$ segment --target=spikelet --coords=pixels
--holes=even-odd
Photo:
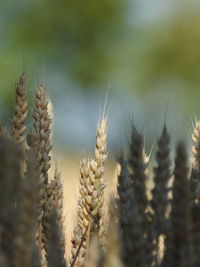
[[[121,168],[121,172],[118,178],[118,188],[119,202],[118,206],[119,220],[119,225],[121,241],[121,251],[122,259],[126,267],[127,266],[146,266],[145,263],[146,258],[145,249],[145,242],[144,231],[142,223],[142,217],[140,213],[139,207],[134,194],[133,195],[133,190],[129,179],[129,175],[127,165],[122,156],[119,161]]]
[[[35,154],[31,151],[27,151],[28,157],[26,177],[23,181],[22,199],[21,200],[20,209],[19,220],[17,228],[17,236],[15,242],[15,267],[27,266],[31,266],[32,256],[32,248],[34,247],[35,237],[36,218],[37,202],[37,168]]]
[[[22,176],[22,172],[21,168],[23,160],[23,154],[19,146],[11,140],[0,139],[0,144],[0,204],[0,251],[2,251],[8,264],[8,266],[12,266],[14,263],[14,241],[16,237],[16,230],[15,226],[18,221],[19,209],[19,202],[21,191]]]
[[[196,124],[193,131],[192,137],[193,141],[192,154],[193,154],[192,159],[192,168],[190,180],[191,196],[192,200],[196,202],[200,200],[200,121],[196,121]]]
[[[24,73],[23,72],[19,78],[19,80],[16,84],[16,102],[15,106],[14,117],[12,121],[12,136],[14,140],[21,144],[24,144],[25,138],[25,133],[26,129],[25,122],[27,117],[28,111],[28,107],[26,101],[26,77]]]

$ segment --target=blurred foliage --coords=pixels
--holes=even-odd
[[[154,24],[141,30],[141,38],[140,42],[144,44],[140,49],[137,58],[138,65],[137,66],[139,75],[138,76],[138,80],[140,88],[150,89],[155,88],[161,84],[169,84],[172,82],[180,83],[183,88],[187,88],[191,92],[192,87],[194,90],[200,86],[200,15],[200,9],[199,5],[194,7],[188,4],[180,8],[178,12],[174,13],[165,20],[162,21],[158,24]]]
[[[6,94],[8,102],[12,98],[14,83],[22,68],[22,58],[24,53],[29,76],[29,84],[34,84],[38,79],[37,75],[43,65],[47,64],[47,68],[51,70],[51,75],[56,71],[67,77],[68,81],[78,85],[82,88],[97,89],[110,77],[123,88],[138,89],[143,95],[162,88],[173,88],[178,96],[184,97],[186,102],[191,90],[195,96],[192,101],[198,103],[200,80],[200,47],[200,6],[198,1],[175,1],[176,5],[171,7],[171,12],[162,16],[151,23],[143,23],[139,22],[140,15],[134,7],[141,2],[137,0],[106,0],[96,1],[90,0],[80,1],[76,0],[72,1],[60,0],[56,1],[50,0],[35,0],[23,1],[1,0],[0,17],[1,21],[0,30],[1,41],[0,46],[0,54],[1,58],[0,65],[1,72],[0,89],[0,94]]]
[[[56,1],[52,0],[33,0],[24,2],[23,8],[16,4],[16,16],[14,26],[12,21],[7,29],[8,37],[13,45],[19,49],[20,45],[26,54],[31,54],[38,58],[40,56],[44,57],[48,64],[58,65],[61,70],[66,72],[74,81],[78,81],[83,87],[88,88],[97,84],[105,78],[106,73],[110,72],[111,67],[113,63],[113,54],[109,52],[113,49],[120,40],[125,24],[126,5],[127,6],[126,0],[106,0],[96,1],[90,0],[80,1],[76,0],[72,1],[60,0]]]

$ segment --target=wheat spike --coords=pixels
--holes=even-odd
[[[52,121],[49,114],[48,110],[48,106],[49,102],[46,97],[45,92],[45,87],[42,82],[37,89],[35,95],[35,109],[33,114],[34,124],[34,131],[28,137],[28,144],[36,150],[39,173],[38,179],[39,181],[39,212],[37,220],[38,221],[37,230],[37,242],[40,252],[42,263],[45,267],[45,263],[44,254],[45,256],[44,248],[46,240],[46,231],[45,229],[49,228],[48,221],[49,216],[49,212],[51,208],[51,188],[49,183],[48,172],[50,165],[51,156],[50,158],[50,152],[52,148],[51,141],[51,125]]]
[[[144,139],[142,135],[138,133],[135,127],[133,125],[132,129],[132,133],[131,140],[129,147],[129,165],[131,169],[132,173],[131,171],[130,177],[132,185],[136,200],[139,206],[140,212],[141,215],[145,213],[146,209],[147,209],[148,203],[146,192],[147,168],[147,163],[144,148]],[[145,221],[146,219],[144,215],[144,217],[144,224],[146,223]]]
[[[28,107],[26,101],[26,77],[24,73],[23,72],[19,78],[19,80],[16,84],[16,101],[14,113],[14,117],[12,121],[12,138],[21,144],[23,144],[25,140],[25,133],[26,129],[25,122],[27,117],[28,111]]]
[[[170,231],[167,237],[166,244],[166,254],[163,260],[162,266],[188,266],[190,257],[189,250],[189,229],[190,225],[189,202],[189,188],[188,171],[189,171],[187,159],[187,154],[184,142],[180,142],[177,146],[175,163],[174,176],[173,192],[172,207],[170,224]]]
[[[97,192],[98,198],[98,204],[96,204],[96,208],[93,208],[92,215],[95,216],[94,221],[93,227],[97,228],[98,230],[98,234],[101,246],[102,245],[104,245],[106,237],[107,223],[107,211],[105,202],[104,191],[105,186],[106,188],[106,183],[104,175],[105,171],[105,165],[107,157],[107,119],[103,117],[97,129],[96,138],[95,153],[94,162],[91,161],[90,168],[92,172],[95,176],[95,178],[97,185],[95,188]],[[97,213],[95,214],[94,212],[96,209]]]
[[[92,219],[90,214],[88,213],[90,212],[91,196],[93,189],[90,179],[89,174],[90,176],[90,166],[89,161],[84,158],[83,159],[80,164],[80,197],[78,203],[78,213],[77,224],[75,227],[72,240],[72,251],[71,249],[72,257],[72,262],[75,261],[75,265],[73,266],[83,266],[85,259],[87,247],[88,240],[89,234],[88,236],[89,231],[87,231],[87,233],[84,238],[84,233],[85,233],[90,224]],[[79,248],[79,255],[77,255],[77,252]]]
[[[48,110],[48,106],[49,102],[46,97],[45,94],[45,87],[43,83],[41,83],[37,89],[35,95],[35,109],[33,115],[34,120],[35,140],[35,146],[36,148],[39,165],[40,170],[45,179],[45,184],[48,184],[48,171],[50,167],[50,162],[51,158],[49,154],[52,148],[51,141],[51,127],[52,121],[49,114]]]
[[[192,170],[190,180],[191,196],[193,201],[199,201],[200,197],[200,121],[196,121],[196,122],[192,135],[193,142],[192,153],[193,154],[192,159]]]
[[[1,139],[0,142],[0,204],[0,249],[4,255],[9,266],[13,266],[14,262],[14,241],[16,237],[16,230],[15,226],[18,221],[19,209],[19,203],[21,191],[22,175],[22,170],[21,170],[23,159],[23,154],[20,148],[16,143],[11,140]]]
[[[67,266],[62,247],[61,243],[63,242],[61,238],[62,236],[58,222],[57,213],[55,209],[54,208],[50,211],[49,220],[49,224],[50,228],[48,230],[48,237],[46,245],[47,257],[46,255],[48,266],[49,267],[65,267]]]
[[[121,232],[121,252],[123,261],[126,266],[146,266],[145,263],[146,258],[145,251],[145,245],[144,228],[142,222],[142,215],[141,217],[139,206],[133,192],[129,178],[129,174],[127,164],[122,157],[119,161],[121,168],[121,172],[118,178],[118,187],[119,203],[118,207],[119,219],[119,228]]]
[[[105,186],[104,175],[105,164],[107,156],[107,132],[106,119],[103,119],[97,129],[96,137],[95,154],[94,159],[83,159],[80,166],[80,198],[78,203],[79,207],[78,212],[78,220],[77,225],[74,230],[74,235],[72,241],[73,246],[72,251],[72,260],[73,260],[79,247],[85,231],[88,226],[90,227],[90,231],[88,231],[88,235],[92,235],[94,232],[99,234],[99,238],[102,240],[104,235],[106,224],[106,220],[104,202],[104,190]],[[82,263],[83,264],[85,256],[85,252],[87,245],[88,240],[83,242],[79,257],[76,261],[76,265],[80,267]]]
[[[34,241],[35,233],[36,221],[37,199],[37,168],[35,154],[31,151],[27,151],[28,157],[26,177],[23,181],[22,197],[21,202],[20,208],[19,221],[17,229],[17,235],[15,243],[15,266],[17,267],[26,266],[30,266],[32,259],[32,255],[35,239]]]
[[[170,166],[171,168],[170,153],[170,147],[169,149],[170,141],[170,137],[167,130],[166,126],[164,125],[162,133],[160,138],[158,141],[158,150],[156,154],[157,165],[154,169],[154,187],[152,191],[152,195],[151,206],[153,210],[152,221],[150,226],[154,241],[154,246],[157,251],[156,255],[159,256],[159,235],[165,235],[166,237],[168,226],[166,215],[167,213],[167,209],[169,205],[168,193],[169,189],[169,181],[171,177],[171,173]],[[159,261],[159,258],[154,260]]]
[[[57,215],[58,224],[61,234],[61,248],[63,252],[64,255],[65,253],[65,238],[64,225],[63,206],[63,200],[64,202],[63,195],[63,185],[61,181],[61,175],[56,168],[53,180],[51,181],[52,195],[52,204],[53,208],[55,208]]]
[[[119,229],[119,224],[117,216],[118,213],[116,200],[117,199],[113,196],[110,197],[109,208],[109,214],[108,233],[109,233],[106,239],[106,251],[104,267],[114,266],[118,267],[122,267],[123,265],[122,260],[121,262],[120,248]]]
[[[128,165],[130,174],[129,177],[133,191],[134,197],[137,204],[138,212],[141,218],[141,226],[146,237],[145,247],[146,251],[145,254],[146,264],[149,265],[153,260],[151,252],[153,248],[152,243],[152,234],[149,230],[151,218],[150,214],[146,212],[148,212],[149,205],[149,201],[147,197],[147,189],[146,185],[148,178],[148,168],[149,159],[146,155],[144,145],[144,139],[143,135],[138,132],[134,125],[132,125],[132,130],[131,141],[129,145]]]
[[[200,215],[200,207],[199,203],[192,203],[191,206],[191,230],[191,251],[190,266],[193,267],[195,267],[200,266],[200,260],[199,256],[200,250],[200,229],[199,225]]]
[[[167,131],[166,126],[164,126],[161,137],[160,138],[158,142],[158,150],[156,156],[157,163],[157,167],[154,168],[154,187],[152,191],[152,198],[151,205],[154,211],[154,220],[155,228],[157,232],[157,237],[161,234],[165,234],[166,222],[166,216],[167,206],[169,202],[168,197],[168,190],[169,190],[168,186],[169,180],[171,177],[171,173],[170,166],[171,168],[170,151],[169,145],[170,143],[170,137]]]

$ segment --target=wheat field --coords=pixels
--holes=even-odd
[[[165,124],[158,139],[156,150],[155,166],[151,167],[151,158],[145,153],[144,136],[132,124],[132,132],[128,147],[117,154],[115,159],[108,159],[107,135],[108,121],[104,111],[97,124],[96,139],[92,156],[85,153],[78,158],[64,155],[55,156],[52,141],[52,116],[49,108],[50,102],[46,95],[45,83],[40,83],[35,92],[34,109],[32,113],[32,128],[27,127],[27,116],[30,111],[26,98],[26,75],[22,73],[16,86],[16,98],[13,118],[9,125],[0,125],[0,266],[22,267],[51,267],[82,266],[147,267],[189,266],[194,267],[200,266],[199,254],[200,250],[200,224],[198,215],[200,214],[200,122],[196,121],[193,131],[192,159],[189,158],[185,143],[181,140],[176,146],[175,160],[171,157],[172,151],[170,140],[170,135]]]

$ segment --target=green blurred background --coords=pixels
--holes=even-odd
[[[179,138],[189,134],[194,114],[198,116],[200,109],[200,1],[168,0],[104,0],[98,1],[92,0],[78,1],[56,0],[26,0],[19,1],[1,0],[0,21],[0,119],[5,122],[11,118],[14,104],[14,85],[24,65],[28,78],[29,103],[32,107],[34,90],[41,78],[46,81],[48,94],[53,102],[55,118],[55,139],[58,146],[64,145],[69,148],[81,148],[93,146],[95,129],[108,87],[110,88],[108,100],[109,110],[109,129],[110,145],[116,147],[128,135],[130,127],[130,120],[134,119],[140,130],[145,126],[147,138],[147,143],[150,147],[154,139],[159,133],[167,110],[167,120],[171,132]]]

